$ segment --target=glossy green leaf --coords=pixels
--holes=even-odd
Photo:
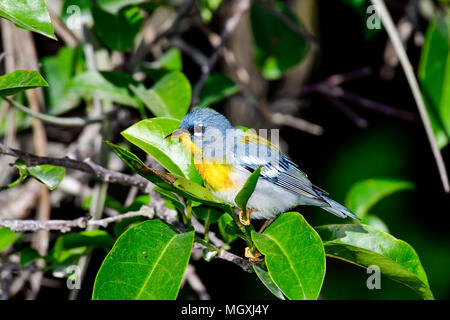
[[[440,148],[444,147],[449,143],[450,131],[450,89],[450,50],[450,19],[448,16],[438,15],[430,24],[427,31],[421,55],[418,76],[424,92],[427,108],[431,121],[437,142]]]
[[[132,84],[137,84],[132,78],[132,77],[127,74],[115,71],[113,72],[99,72],[91,70],[78,75],[76,75],[68,85],[67,90],[86,98],[94,98],[105,99],[123,105],[137,108],[139,107],[139,103],[129,90],[128,86]]]
[[[105,259],[97,275],[94,286],[93,295],[93,300],[171,300],[176,298],[181,284],[182,279],[190,257],[194,239],[194,231],[180,233],[158,219],[141,223],[131,228],[121,235]]]
[[[153,118],[140,121],[123,131],[122,134],[127,140],[140,148],[150,155],[172,174],[180,175],[198,183],[202,183],[202,180],[197,171],[193,163],[193,156],[178,142],[171,139],[163,139],[178,128],[180,121],[175,119],[167,118]]]
[[[229,234],[226,230],[226,226],[229,224],[234,223],[231,215],[227,213],[225,213],[219,218],[218,223],[219,231],[223,240],[228,244],[229,244],[234,241],[237,237],[234,236]]]
[[[41,165],[33,167],[29,167],[28,170],[29,175],[33,177],[47,186],[50,190],[54,190],[61,182],[63,180],[65,173],[65,168],[57,166],[49,165]]]
[[[112,247],[114,240],[106,231],[100,230],[90,230],[86,231],[82,231],[77,233],[72,233],[60,236],[56,241],[46,258],[51,268],[57,265],[68,264],[73,263],[94,248],[98,248],[106,250]]]
[[[356,183],[351,187],[347,194],[345,203],[347,208],[358,215],[362,219],[374,205],[384,198],[396,192],[414,189],[414,184],[408,181],[389,179],[367,179]]]
[[[247,179],[244,185],[236,196],[235,198],[235,202],[239,208],[241,208],[245,212],[246,208],[248,201],[253,193],[255,189],[261,172],[262,166],[259,166]]]
[[[20,263],[23,268],[27,268],[28,267],[35,261],[40,258],[40,257],[39,253],[33,248],[31,247],[27,247],[23,249],[22,249],[20,253]]]
[[[35,71],[27,70],[19,70],[0,76],[0,96],[6,96],[13,95],[17,93],[22,91],[39,87],[47,87],[48,83],[44,79],[39,72]]]
[[[252,231],[252,238],[258,250],[265,256],[265,260],[268,271],[273,281],[289,299],[317,299],[321,289],[325,274],[325,252],[321,239],[317,233],[305,220],[299,213],[293,212],[281,214],[262,234]]]
[[[188,180],[180,176],[174,175],[147,167],[136,155],[114,144],[107,142],[107,143],[114,151],[129,167],[142,176],[163,189],[176,193],[187,199],[197,201],[204,204],[217,207],[228,213],[232,213],[233,207],[229,204],[221,200],[210,191],[193,181]]]
[[[145,62],[141,63],[140,67],[152,80],[157,81],[165,75],[173,71],[182,71],[182,59],[180,50],[177,48],[171,48],[160,57],[160,58],[155,61],[151,62]]]
[[[307,41],[295,31],[287,24],[285,19],[281,19],[266,7],[273,4],[263,4],[257,1],[253,1],[250,11],[250,19],[254,41],[256,48],[256,60],[257,64],[261,69],[263,75],[266,79],[273,80],[280,78],[285,72],[299,63],[303,58],[307,51]],[[272,8],[296,25],[300,27],[300,23],[289,9],[284,3],[277,1]]]
[[[70,82],[72,78],[77,72],[84,71],[84,67],[83,53],[80,46],[76,48],[70,47],[62,47],[55,56],[47,56],[41,59],[41,68],[43,76],[46,78],[49,85],[44,91],[46,95],[46,112],[55,115],[60,115],[75,108],[79,103],[79,96],[71,92],[67,91],[66,87]]]
[[[361,220],[361,223],[367,225],[374,227],[374,228],[384,232],[389,233],[389,229],[382,219],[374,215],[370,214],[366,214]]]
[[[134,6],[129,7],[125,7],[117,12],[117,14],[112,14],[95,5],[92,8],[92,13],[94,20],[94,29],[101,41],[111,49],[116,51],[125,52],[133,46],[135,37],[141,29],[142,25],[142,17],[139,11],[139,8]]]
[[[416,252],[409,244],[373,227],[365,225],[347,224],[343,225],[329,225],[317,227],[316,229],[323,241],[327,255],[339,259],[364,267],[372,265],[378,266],[384,275],[406,285],[415,291],[424,299],[433,299],[433,295],[430,289],[425,271]]]
[[[273,281],[269,273],[261,267],[257,265],[253,265],[252,268],[253,270],[261,281],[271,293],[272,293],[278,298],[282,300],[286,300],[282,292],[278,287]]]
[[[145,89],[141,87],[131,86],[133,91],[156,117],[166,117],[175,118],[181,120],[187,112],[189,108],[191,97],[191,87],[189,82],[185,75],[177,70],[169,73],[163,77],[153,86],[149,89]]]
[[[0,16],[13,22],[17,27],[38,33],[55,40],[58,40],[54,34],[53,27],[50,16],[45,4],[44,0],[2,0],[0,3]]]
[[[170,205],[174,208],[172,209],[177,209],[180,213],[184,214],[185,210],[185,206],[184,205],[178,198],[174,193],[158,187],[154,187],[154,191],[158,192],[161,196],[166,201],[166,205],[170,206]]]
[[[232,95],[236,93],[240,90],[239,86],[237,85],[229,78],[226,75],[218,73],[214,73],[209,75],[201,92],[199,97],[199,101],[198,105],[202,107],[206,107],[219,102]]]
[[[0,252],[8,248],[16,242],[21,236],[21,234],[12,232],[9,228],[0,228]]]
[[[224,213],[223,211],[217,208],[209,206],[200,206],[193,208],[193,212],[196,218],[202,221],[210,220],[209,221],[209,223],[216,223],[219,219]]]

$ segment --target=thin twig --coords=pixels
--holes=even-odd
[[[375,7],[377,13],[384,25],[404,71],[418,108],[426,132],[439,172],[443,187],[446,193],[450,193],[450,185],[446,168],[442,155],[436,141],[431,123],[421,91],[405,49],[399,36],[392,18],[383,0],[371,0]]]
[[[208,76],[212,71],[220,55],[220,51],[224,46],[229,36],[234,30],[238,24],[242,17],[247,11],[250,5],[250,0],[241,0],[236,4],[236,8],[234,13],[227,21],[224,28],[223,32],[221,33],[219,45],[215,49],[215,50],[209,59],[208,64],[202,67],[202,73],[200,78],[196,86],[192,95],[191,106],[192,107],[198,104],[200,94],[206,82]]]
[[[89,118],[73,117],[67,118],[61,117],[57,117],[49,115],[34,111],[26,107],[10,98],[6,97],[1,97],[9,102],[12,106],[33,117],[49,124],[60,126],[69,127],[76,127],[85,126],[92,123],[97,123],[103,121],[107,117],[97,117]]]
[[[23,159],[29,166],[33,166],[47,164],[58,166],[85,172],[91,174],[97,178],[98,180],[113,183],[117,183],[130,186],[135,186],[141,190],[145,191],[151,183],[139,176],[133,176],[118,172],[106,169],[88,160],[82,161],[71,159],[67,157],[61,158],[45,157],[41,157],[19,150],[7,147],[4,145],[0,144],[0,154],[7,155]]]
[[[311,123],[303,119],[292,116],[293,115],[278,113],[272,113],[271,116],[271,120],[273,124],[287,126],[313,135],[318,136],[322,135],[324,131],[322,127],[316,124]]]

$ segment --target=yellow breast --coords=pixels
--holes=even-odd
[[[205,185],[209,188],[216,191],[221,191],[237,187],[231,176],[234,170],[231,165],[223,164],[208,160],[203,160],[198,163],[195,163],[195,167],[204,181]]]

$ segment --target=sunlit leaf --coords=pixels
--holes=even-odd
[[[2,0],[0,3],[0,16],[13,22],[17,27],[38,33],[55,40],[57,39],[54,33],[52,22],[48,11],[45,4],[44,0]]]
[[[33,177],[47,186],[51,190],[53,190],[60,184],[64,177],[65,173],[65,169],[62,167],[50,165],[41,165],[33,167],[29,167],[28,170],[29,175]]]
[[[151,62],[142,62],[140,66],[141,68],[152,80],[157,81],[165,75],[173,71],[182,71],[182,59],[180,50],[177,48],[171,48],[160,57],[160,58],[155,61]]]
[[[414,188],[414,184],[408,181],[389,179],[370,179],[356,182],[350,189],[347,194],[345,203],[347,208],[358,215],[362,219],[374,205],[384,198],[396,192],[406,190],[410,190]]]
[[[56,241],[46,258],[46,259],[51,267],[64,264],[69,264],[74,262],[94,248],[98,248],[106,250],[112,247],[114,240],[106,231],[100,230],[89,230],[87,231],[83,231],[76,233],[72,233],[60,236]]]
[[[246,210],[246,207],[249,199],[253,193],[256,187],[261,171],[262,166],[260,166],[248,177],[244,185],[236,196],[235,201],[236,205],[244,211]]]
[[[127,74],[115,71],[116,72],[101,72],[90,70],[78,75],[76,75],[68,85],[67,90],[86,98],[95,98],[104,99],[127,106],[138,108],[139,104],[138,100],[131,93],[128,88],[130,84],[138,84]]]
[[[184,74],[178,71],[174,71],[169,73],[163,77],[153,86],[149,89],[145,89],[141,87],[131,86],[132,91],[136,94],[155,116],[160,117],[166,117],[175,118],[181,120],[187,112],[189,108],[191,97],[191,86]]]
[[[450,89],[450,50],[450,19],[448,16],[438,15],[430,24],[427,31],[421,55],[418,76],[424,92],[428,112],[438,145],[441,149],[449,143],[450,129]]]
[[[233,208],[230,204],[223,201],[212,193],[212,192],[193,181],[188,180],[180,176],[174,175],[147,167],[136,155],[118,146],[111,143],[107,143],[114,151],[129,167],[142,176],[163,189],[176,193],[187,199],[197,201],[204,204],[214,206],[220,208],[225,212],[232,213]]]
[[[27,70],[19,70],[0,76],[0,96],[6,96],[13,95],[17,93],[22,91],[39,87],[47,87],[48,83],[44,79],[39,72],[35,71]]]
[[[167,118],[153,118],[140,121],[123,131],[122,134],[126,139],[143,150],[150,155],[171,173],[185,177],[198,183],[202,183],[202,180],[194,166],[192,156],[180,143],[171,139],[163,139],[178,128],[180,121],[175,119]]]
[[[8,228],[0,228],[0,252],[8,248],[16,242],[21,236],[21,234],[13,232]]]
[[[131,228],[121,235],[105,259],[96,277],[92,299],[100,300],[171,300],[177,297],[181,282],[190,257],[194,239],[194,232],[179,233],[170,226],[159,220],[154,220],[141,223]]]
[[[281,214],[262,234],[252,232],[252,238],[258,250],[264,255],[268,271],[273,281],[289,299],[317,299],[321,289],[325,274],[325,252],[321,239],[317,233],[305,220],[299,213],[293,212]]]
[[[327,255],[339,259],[359,265],[363,267],[374,265],[378,266],[383,274],[390,278],[402,283],[414,290],[424,299],[433,299],[433,295],[430,289],[425,271],[415,250],[407,243],[379,230],[367,225],[346,224],[344,225],[329,225],[317,227],[316,229],[323,241]]]

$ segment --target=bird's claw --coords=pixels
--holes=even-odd
[[[245,250],[245,257],[247,257],[250,261],[254,262],[258,262],[260,259],[258,258],[262,256],[261,253],[256,250],[255,253],[252,253],[249,247],[246,247]]]
[[[250,210],[246,210],[245,216],[244,218],[244,213],[242,209],[239,212],[239,219],[242,225],[247,226],[251,225],[250,224],[250,215],[252,211]]]

